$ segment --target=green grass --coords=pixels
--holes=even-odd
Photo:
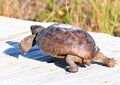
[[[102,24],[102,32],[104,32],[106,27],[107,18],[109,11],[109,5],[107,4],[105,11],[105,12]]]

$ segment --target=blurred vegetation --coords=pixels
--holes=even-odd
[[[5,16],[17,18],[27,20],[32,20],[42,22],[57,22],[70,24],[78,26],[88,31],[103,32],[111,34],[113,34],[114,30],[115,29],[119,27],[120,27],[120,5],[119,0],[0,0],[0,14],[1,16]]]

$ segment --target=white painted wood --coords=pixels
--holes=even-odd
[[[94,37],[95,41],[100,48],[103,53],[107,56],[115,58],[117,60],[117,64],[114,68],[110,68],[96,64],[92,64],[91,66],[85,68],[83,67],[79,67],[79,72],[75,73],[69,73],[64,70],[66,65],[64,61],[62,60],[55,60],[55,64],[54,62],[49,63],[47,62],[54,58],[48,56],[41,52],[37,46],[34,47],[25,55],[22,54],[18,47],[19,42],[25,37],[29,35],[30,35],[30,26],[34,24],[41,25],[45,27],[49,26],[50,25],[54,23],[45,23],[29,21],[25,21],[11,18],[1,17],[0,18],[0,85],[68,85],[66,84],[73,85],[120,85],[120,38],[114,37],[110,35],[102,33],[89,33]]]

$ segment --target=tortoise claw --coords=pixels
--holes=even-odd
[[[74,73],[78,72],[78,69],[67,68],[66,71],[71,72],[69,73]]]

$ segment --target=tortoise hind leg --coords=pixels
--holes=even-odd
[[[67,70],[70,72],[74,73],[78,71],[78,67],[76,63],[75,64],[76,58],[76,56],[68,55],[66,57],[66,63],[71,67]]]
[[[91,61],[93,60],[90,60],[84,59],[83,62],[85,64],[88,66],[92,65],[91,64]]]
[[[114,67],[116,63],[115,59],[106,57],[105,55],[100,52],[95,56],[94,60],[95,60],[99,61],[103,63],[109,67]]]

